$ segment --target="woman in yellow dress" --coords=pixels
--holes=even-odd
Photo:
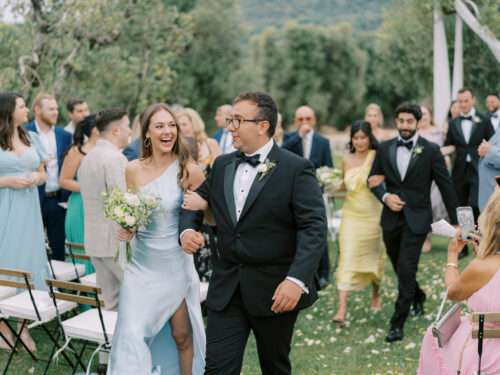
[[[382,234],[379,222],[382,206],[369,189],[367,185],[367,180],[375,155],[377,144],[369,123],[365,121],[357,121],[352,125],[350,134],[349,151],[343,159],[342,167],[344,178],[344,183],[347,193],[343,207],[339,238],[340,254],[336,278],[339,295],[338,311],[332,320],[342,326],[345,321],[347,309],[348,296],[350,292],[360,290],[371,284],[373,289],[371,306],[374,311],[380,310],[381,304],[379,290],[384,268],[385,255],[382,239]]]

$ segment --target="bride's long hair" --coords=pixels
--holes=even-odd
[[[141,159],[145,159],[150,158],[153,154],[152,145],[150,140],[147,140],[146,135],[149,129],[151,118],[158,112],[162,110],[168,112],[174,120],[177,131],[177,135],[171,152],[177,156],[179,163],[179,172],[177,177],[180,185],[181,185],[185,179],[189,177],[189,173],[187,167],[187,165],[190,160],[190,156],[188,150],[181,140],[180,129],[176,117],[171,109],[164,103],[156,103],[151,105],[140,115],[141,131]]]

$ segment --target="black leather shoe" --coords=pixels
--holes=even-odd
[[[322,277],[318,280],[318,284],[319,290],[323,290],[324,289],[329,285],[329,281],[325,278]]]
[[[99,364],[98,368],[97,369],[97,374],[100,375],[106,375],[107,373],[107,364]]]
[[[425,312],[424,309],[424,304],[426,300],[426,296],[424,293],[422,297],[420,300],[421,301],[414,302],[410,308],[410,313],[411,315],[416,317],[423,316]]]
[[[396,341],[400,341],[403,340],[404,336],[403,330],[400,328],[391,328],[388,333],[388,334],[385,339],[387,343],[388,342],[391,343]]]

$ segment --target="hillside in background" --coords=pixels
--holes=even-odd
[[[352,24],[355,31],[370,31],[378,28],[382,22],[383,12],[394,0],[240,0],[242,17],[253,33],[269,26],[283,26],[288,20],[293,20],[299,23],[322,25],[330,25],[342,22],[348,22]]]

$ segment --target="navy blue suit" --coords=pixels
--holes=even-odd
[[[316,169],[324,166],[333,167],[333,163],[329,140],[315,132],[313,134],[311,150],[309,159]],[[302,139],[296,131],[291,133],[285,134],[282,147],[300,156],[304,156]],[[326,244],[319,266],[318,271],[319,278],[322,278],[328,281],[330,278],[330,263],[328,251],[328,244]]]
[[[52,259],[64,260],[65,248],[65,220],[66,210],[58,204],[67,201],[71,192],[60,188],[55,197],[47,197],[45,193],[45,184],[38,187],[41,208],[44,226],[47,230],[47,235],[50,247],[52,251]],[[58,169],[59,175],[61,170],[64,158],[72,143],[72,135],[60,127],[55,126],[55,130],[56,143],[57,151]],[[25,126],[26,130],[37,133],[37,129],[34,122],[30,122]]]
[[[141,149],[141,140],[142,139],[138,138],[137,139],[131,142],[123,151],[123,153],[128,160],[129,161],[135,160],[139,158],[140,157]]]

